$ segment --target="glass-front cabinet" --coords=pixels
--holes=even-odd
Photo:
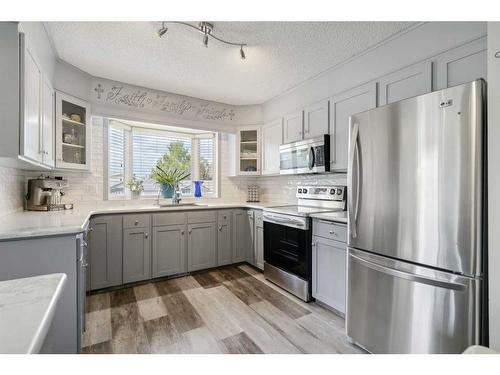
[[[238,131],[237,153],[239,161],[237,168],[237,175],[256,175],[260,174],[260,129],[256,128],[252,128],[250,129],[243,129]]]
[[[56,169],[67,169],[88,170],[90,167],[91,124],[90,119],[90,108],[88,103],[82,100],[57,91],[56,96]]]

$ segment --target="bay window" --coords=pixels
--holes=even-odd
[[[202,194],[206,197],[217,197],[217,162],[216,158],[217,140],[217,133],[167,126],[150,125],[113,119],[109,119],[107,126],[107,160],[105,164],[107,185],[107,199],[126,199],[130,197],[130,192],[126,183],[133,178],[142,180],[144,189],[142,197],[156,197],[160,187],[152,178],[152,172],[160,159],[164,158],[167,164],[172,166],[190,171],[190,176],[179,183],[183,196],[191,198],[194,194],[193,181],[202,180]]]

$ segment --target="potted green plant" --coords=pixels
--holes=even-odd
[[[144,189],[142,180],[135,177],[134,177],[127,182],[127,186],[130,190],[132,195],[132,199],[139,199],[141,193]]]
[[[152,173],[152,177],[161,187],[161,193],[164,198],[172,198],[174,194],[176,184],[190,176],[190,172],[185,170],[172,167],[162,168],[161,166],[157,165]]]

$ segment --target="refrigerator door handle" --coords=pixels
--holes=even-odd
[[[352,253],[348,255],[360,262],[365,266],[379,272],[402,279],[429,285],[442,288],[460,291],[464,291],[468,286],[462,284],[440,280],[435,279],[419,275],[417,275],[403,271],[390,268],[383,266],[363,258],[357,256]]]
[[[358,209],[359,193],[359,181],[360,177],[359,168],[359,151],[357,145],[358,136],[359,132],[359,125],[354,122],[352,131],[349,149],[349,172],[348,191],[349,213],[349,219],[350,233],[353,239],[357,237],[357,230],[356,225]],[[353,189],[354,159],[355,153],[357,158],[356,177],[356,197],[355,201],[352,193]]]

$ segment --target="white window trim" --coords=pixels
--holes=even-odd
[[[221,177],[219,168],[220,164],[220,132],[203,133],[199,134],[187,132],[172,132],[161,130],[156,128],[138,127],[126,125],[119,120],[104,118],[103,125],[103,150],[104,190],[103,195],[105,200],[131,200],[131,191],[126,187],[126,183],[132,178],[133,171],[132,142],[132,136],[134,133],[141,134],[149,134],[165,136],[177,136],[181,135],[192,140],[191,153],[192,158],[191,171],[191,181],[198,179],[198,168],[195,168],[198,162],[197,160],[199,156],[198,148],[199,146],[198,139],[214,139],[214,158],[213,162],[214,178],[214,190],[212,194],[207,195],[203,195],[203,198],[211,199],[215,199],[219,198]],[[109,126],[121,128],[129,132],[125,136],[125,159],[124,178],[125,192],[124,196],[111,196],[109,193],[109,173],[108,169],[109,157]],[[142,194],[140,199],[149,199],[156,197],[157,193],[153,194]],[[189,199],[195,198],[192,196],[185,196]]]

